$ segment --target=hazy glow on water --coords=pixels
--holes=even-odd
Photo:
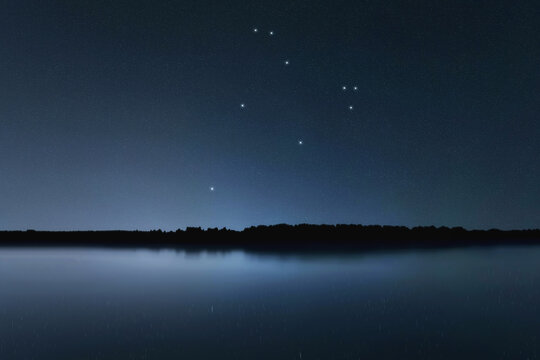
[[[137,359],[190,358],[272,359],[317,358],[326,359],[389,358],[455,358],[459,357],[504,358],[535,358],[538,354],[537,338],[540,333],[540,261],[540,247],[517,247],[344,255],[302,255],[280,256],[239,252],[221,253],[190,253],[171,251],[88,249],[0,249],[0,359],[30,358],[51,359],[93,358],[104,359],[132,358]]]

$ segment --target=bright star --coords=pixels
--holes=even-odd
[[[353,106],[351,104],[349,107],[349,110],[353,110]]]
[[[257,27],[256,29],[255,27],[253,30],[254,33],[257,33],[258,31]]]
[[[353,91],[355,91],[359,90],[358,89],[357,85],[356,87],[355,85],[353,89],[355,90]]]
[[[274,32],[273,31],[269,31],[269,35],[272,36],[274,35]]]
[[[245,104],[243,103],[241,104],[240,105],[241,108],[245,108]]]
[[[347,87],[346,86],[342,86],[342,90],[345,90],[343,91],[347,90]]]
[[[285,60],[284,64],[285,62],[285,65],[289,65],[289,60]]]
[[[210,191],[214,191],[214,187],[212,186],[208,189],[210,189]]]
[[[303,140],[298,140],[298,144],[301,145],[303,145]]]

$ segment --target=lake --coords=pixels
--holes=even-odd
[[[518,246],[341,254],[260,254],[241,252],[187,252],[179,250],[72,248],[0,248],[0,359],[378,359],[536,359],[539,355],[540,320],[540,247]]]

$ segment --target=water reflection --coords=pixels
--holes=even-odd
[[[218,253],[164,250],[74,249],[0,249],[0,359],[96,359],[132,358],[137,359],[296,359],[421,358],[454,359],[458,357],[505,358],[536,358],[538,349],[540,288],[540,247],[515,247],[355,254],[257,254],[238,251]]]

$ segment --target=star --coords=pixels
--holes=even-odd
[[[269,35],[272,36],[274,35],[274,31],[269,31]]]
[[[245,108],[245,104],[243,103],[241,104],[240,105],[241,108]]]
[[[303,145],[303,140],[298,140],[298,145]]]
[[[216,189],[212,186],[209,187],[210,191],[212,191],[212,192]]]
[[[349,108],[349,110],[353,110],[353,106],[351,105],[347,108]]]
[[[345,90],[343,91],[347,90],[347,87],[346,86],[342,86],[342,90]]]
[[[358,89],[357,85],[356,87],[355,85],[353,89],[355,90],[353,91],[355,91],[359,90]]]
[[[289,65],[289,60],[286,60],[284,61],[285,65]]]
[[[258,28],[254,28],[253,31],[255,33],[259,32],[258,31]]]

